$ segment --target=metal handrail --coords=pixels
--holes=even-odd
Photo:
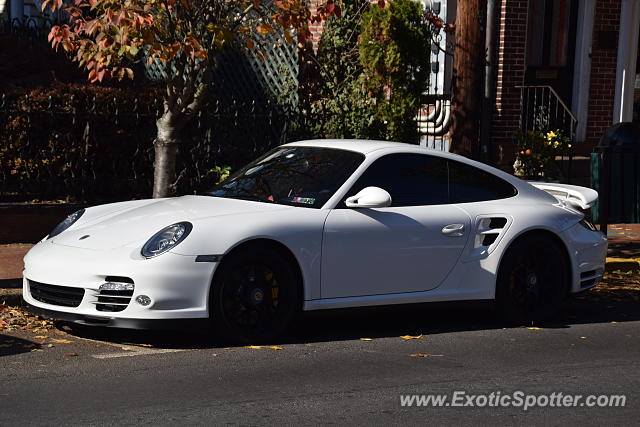
[[[571,117],[574,122],[577,122],[577,118],[573,114],[569,108],[562,99],[553,88],[552,86],[546,85],[524,85],[520,86],[514,86],[519,89],[540,88],[545,88],[549,89],[556,99],[560,104],[568,115]]]

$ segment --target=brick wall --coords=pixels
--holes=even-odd
[[[319,23],[315,22],[308,25],[312,36],[311,40],[313,47],[314,52],[317,52],[318,46],[323,30],[324,26],[324,22]],[[327,0],[309,0],[309,8],[312,14],[315,14],[318,7],[323,4]]]
[[[588,116],[585,145],[580,151],[590,152],[595,144],[597,144],[605,129],[612,125],[613,108],[615,89],[618,38],[621,2],[620,0],[598,0],[596,4],[592,51],[592,62]]]
[[[518,129],[521,109],[520,100],[520,90],[515,87],[524,83],[528,0],[500,0],[499,21],[497,39],[497,55],[496,96],[495,109],[492,124],[491,136],[493,151],[493,160],[501,166],[506,167],[508,162],[512,162],[513,142],[513,132]]]

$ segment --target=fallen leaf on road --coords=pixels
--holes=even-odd
[[[44,347],[50,348],[54,347],[54,344],[48,344]]]
[[[373,339],[371,338],[360,338],[361,341],[373,341]]]
[[[153,347],[153,345],[151,344],[136,344],[136,345],[144,347]]]
[[[284,348],[280,346],[270,346],[267,348],[274,350],[284,350]]]
[[[41,349],[34,348],[34,349],[29,350],[32,352],[44,351]]]
[[[408,356],[415,357],[443,357],[443,355],[439,355],[422,353],[413,353]]]
[[[527,329],[532,330],[540,330],[544,328],[536,327],[527,327]]]
[[[79,355],[76,353],[66,353],[65,352],[64,357],[76,357]]]
[[[44,336],[40,335],[38,336],[34,336],[34,338],[39,339],[47,339],[48,337],[49,336]]]
[[[261,349],[262,347],[263,346],[250,345],[249,346],[245,346],[245,348],[252,349]]]
[[[580,339],[585,339],[588,337],[584,336],[581,336]]]
[[[64,344],[72,343],[72,341],[71,340],[63,339],[52,339],[51,341],[55,343],[66,343]]]
[[[421,335],[416,336],[406,335],[401,336],[399,337],[405,340],[422,339],[423,337],[422,333]]]

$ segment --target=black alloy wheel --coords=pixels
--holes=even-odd
[[[496,296],[499,307],[508,319],[519,322],[546,320],[556,315],[562,307],[569,293],[570,276],[566,257],[556,242],[550,238],[543,235],[535,235],[516,241],[508,250],[502,261],[498,274]]]
[[[298,278],[287,259],[270,246],[256,245],[239,249],[224,259],[219,271],[215,275],[210,303],[210,314],[212,322],[220,336],[236,344],[258,344],[273,340],[285,330],[299,310]]]

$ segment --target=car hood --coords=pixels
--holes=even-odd
[[[142,200],[88,208],[80,220],[69,229],[52,239],[54,244],[97,250],[106,250],[122,247],[140,246],[161,229],[176,222],[187,221],[194,223],[194,232],[197,232],[197,221],[200,219],[233,215],[253,214],[263,212],[291,209],[289,206],[242,200],[203,196],[185,196],[177,198]]]

